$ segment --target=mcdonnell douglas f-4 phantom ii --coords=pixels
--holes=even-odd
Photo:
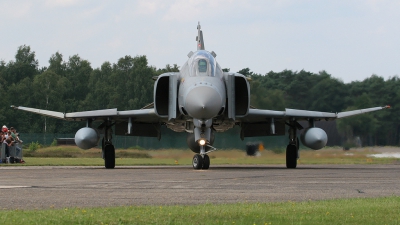
[[[101,136],[102,156],[105,162],[105,168],[115,168],[115,149],[112,143],[113,127],[116,135],[124,135],[154,137],[161,138],[160,127],[165,126],[176,132],[187,132],[187,143],[189,147],[195,153],[192,163],[194,169],[208,169],[210,165],[210,159],[208,154],[216,150],[213,146],[214,138],[214,132],[223,132],[237,125],[241,127],[241,138],[259,136],[285,135],[286,126],[288,126],[289,143],[286,149],[286,168],[296,168],[297,164],[299,145],[298,130],[303,130],[299,138],[304,146],[317,150],[323,148],[326,144],[328,139],[325,131],[315,126],[315,121],[326,120],[333,120],[388,108],[390,106],[378,107],[335,113],[289,109],[282,111],[255,109],[250,106],[250,90],[247,78],[241,74],[237,73],[223,72],[216,60],[216,54],[205,50],[202,30],[199,23],[197,39],[197,51],[188,53],[189,60],[181,67],[180,72],[168,72],[157,77],[154,86],[154,102],[142,109],[122,111],[111,109],[65,113],[19,106],[12,106],[13,108],[59,119],[70,121],[87,121],[87,126],[77,131],[75,138],[76,145],[83,149],[87,149],[98,146]],[[308,128],[303,128],[298,121],[308,121]],[[97,128],[92,126],[93,121],[103,122]]]

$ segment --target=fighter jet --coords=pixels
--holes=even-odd
[[[286,168],[297,168],[299,145],[298,131],[301,131],[300,139],[304,146],[317,150],[323,148],[327,143],[328,138],[325,131],[315,126],[315,121],[328,121],[388,108],[390,106],[377,107],[337,113],[288,109],[284,111],[277,111],[250,107],[250,89],[248,78],[238,73],[223,72],[216,60],[216,53],[205,50],[202,28],[199,23],[197,27],[198,33],[196,39],[197,51],[188,53],[188,59],[179,72],[170,72],[162,74],[155,78],[154,91],[154,102],[140,109],[124,111],[119,111],[115,108],[111,109],[65,113],[19,106],[10,106],[13,108],[63,120],[72,121],[87,121],[86,126],[77,131],[75,138],[76,145],[83,149],[88,149],[98,146],[101,138],[102,154],[106,169],[115,168],[115,150],[112,140],[112,135],[123,135],[153,137],[161,139],[160,127],[164,126],[176,132],[187,132],[187,145],[195,154],[192,161],[193,168],[207,170],[210,165],[209,154],[218,149],[213,146],[215,132],[224,132],[236,126],[241,128],[240,138],[259,136],[272,136],[285,135],[288,126],[289,142],[286,149]],[[308,128],[303,128],[298,121],[308,121]],[[100,121],[101,125],[95,127],[92,121]]]

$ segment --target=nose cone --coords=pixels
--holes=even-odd
[[[189,115],[195,118],[202,119],[208,119],[212,118],[216,116],[220,110],[223,104],[222,99],[220,94],[217,90],[212,87],[206,86],[199,86],[192,89],[188,94],[185,101],[185,109]]]

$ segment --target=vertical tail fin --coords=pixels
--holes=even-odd
[[[197,27],[198,31],[198,34],[196,38],[197,44],[197,50],[205,50],[204,43],[203,34],[201,29],[200,22],[199,22]]]

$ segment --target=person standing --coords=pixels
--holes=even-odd
[[[7,129],[6,125],[3,125],[2,130],[4,132],[8,132],[8,127]]]
[[[5,136],[3,131],[1,129],[0,134],[0,143],[3,143],[5,139]]]
[[[21,143],[23,141],[20,141],[18,134],[16,131],[17,130],[13,127],[10,128],[11,136],[13,139],[16,151],[16,153],[15,151],[16,156],[20,156],[20,154],[22,151],[21,147],[18,145],[17,144],[17,143]]]
[[[8,160],[10,156],[9,157],[10,151],[10,149],[9,149],[12,144],[11,138],[6,138],[8,139],[5,139],[3,143],[7,144],[5,146],[5,155],[7,159],[7,162]]]

